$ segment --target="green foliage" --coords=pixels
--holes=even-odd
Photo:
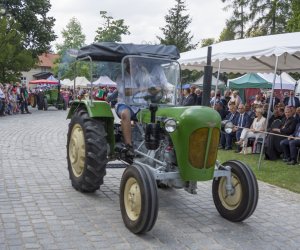
[[[63,44],[57,44],[56,46],[58,53],[58,54],[62,55],[69,49],[79,49],[84,45],[85,41],[85,36],[82,32],[82,28],[80,23],[74,16],[69,22],[66,27],[67,28],[63,29],[61,33],[63,38],[64,39]]]
[[[181,78],[182,78],[181,82],[184,83],[192,83],[199,79],[204,73],[202,72],[204,71],[199,71],[193,70],[191,71],[187,69],[185,69],[181,71]]]
[[[291,0],[252,0],[250,3],[250,9],[251,11],[249,17],[251,21],[251,24],[247,32],[247,36],[267,35],[285,33],[287,30],[287,22],[291,14]]]
[[[292,0],[292,14],[290,19],[288,20],[287,29],[288,32],[296,32],[300,31],[300,1],[298,0]]]
[[[232,21],[233,20],[227,20],[226,22],[226,26],[221,33],[219,38],[218,42],[225,41],[234,40],[236,35],[234,25]]]
[[[184,52],[195,48],[198,44],[192,44],[191,41],[193,37],[190,31],[187,31],[187,29],[192,20],[188,14],[184,15],[185,10],[186,12],[185,1],[183,0],[175,0],[176,4],[174,7],[170,9],[168,15],[165,16],[166,26],[163,28],[159,28],[162,30],[164,37],[158,37],[160,44],[171,45],[176,45],[180,52]]]
[[[201,47],[205,47],[211,45],[215,43],[215,39],[213,38],[204,38],[206,39],[202,39],[201,42]]]
[[[122,40],[122,35],[130,35],[129,28],[129,26],[125,25],[124,20],[125,19],[120,19],[114,20],[112,16],[108,16],[106,11],[100,11],[101,16],[105,21],[104,25],[96,30],[96,34],[97,34],[94,39],[95,42],[121,42]]]
[[[2,1],[8,13],[20,24],[19,29],[24,35],[22,40],[23,46],[31,51],[34,57],[36,57],[41,54],[50,50],[51,46],[51,42],[57,39],[53,30],[55,19],[52,17],[48,17],[47,14],[51,7],[50,0],[8,0],[5,1]]]
[[[14,19],[5,17],[0,17],[0,82],[7,82],[19,80],[19,78],[21,75],[20,71],[28,71],[31,69],[35,62],[32,55],[30,51],[26,49],[22,46],[22,42],[25,35],[24,33],[19,31],[20,24]]]
[[[225,8],[225,10],[232,9],[232,14],[231,18],[227,21],[226,26],[230,28],[230,31],[235,33],[234,37],[239,38],[244,38],[245,32],[245,27],[249,19],[249,15],[246,11],[250,1],[242,0],[220,0],[223,2],[230,2]]]
[[[74,63],[76,58],[70,55],[70,51],[75,51],[80,49],[84,45],[85,41],[85,36],[82,32],[82,28],[80,22],[74,17],[70,19],[70,20],[65,29],[62,30],[63,44],[57,44],[56,47],[60,56],[57,62],[55,63],[53,71],[56,76],[61,79],[67,78],[71,78],[71,79],[75,78],[75,67]],[[77,63],[76,70],[77,75],[89,77],[89,65],[85,62]]]

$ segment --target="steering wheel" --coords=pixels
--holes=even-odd
[[[133,104],[134,103],[138,103],[145,104],[145,102],[156,103],[161,103],[163,99],[164,95],[164,93],[163,89],[158,89],[154,87],[150,87],[152,88],[148,88],[147,90],[141,91],[136,92],[132,97]]]

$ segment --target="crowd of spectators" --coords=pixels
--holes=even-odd
[[[0,83],[0,116],[13,115],[20,114],[18,113],[25,114],[31,114],[28,109],[27,100],[29,94],[27,89],[26,84],[21,84],[17,82],[18,83],[10,84],[9,83],[5,84]]]

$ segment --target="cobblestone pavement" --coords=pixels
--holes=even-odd
[[[92,194],[83,194],[74,190],[71,186],[67,171],[66,152],[66,138],[68,122],[65,111],[59,111],[51,107],[48,112],[33,110],[31,115],[19,115],[0,118],[0,249],[184,249],[300,249],[300,195],[260,182],[260,196],[258,206],[254,214],[243,223],[232,223],[220,217],[214,206],[211,193],[211,182],[199,182],[198,195],[191,195],[182,190],[159,190],[159,200],[160,206],[158,219],[152,231],[144,235],[138,236],[131,233],[124,227],[119,208],[119,183],[123,169],[112,168],[108,169],[104,184],[101,189]]]

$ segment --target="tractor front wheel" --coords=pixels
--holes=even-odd
[[[48,109],[48,102],[46,97],[44,97],[43,101],[43,105],[44,111],[47,111]]]
[[[136,234],[144,233],[150,231],[154,225],[156,221],[158,212],[158,199],[156,183],[152,173],[147,167],[139,165],[129,165],[125,170],[122,176],[120,187],[120,207],[122,215],[123,220],[126,227],[132,232]]]
[[[233,222],[239,222],[244,220],[251,216],[256,208],[259,194],[257,180],[250,167],[239,161],[233,160],[224,163],[221,165],[231,167],[231,182],[233,187],[233,191],[229,194],[226,189],[226,177],[222,177],[214,178],[212,186],[212,193],[214,202],[217,209],[221,216]]]
[[[100,188],[103,183],[103,179],[106,173],[107,155],[107,144],[105,127],[103,121],[91,118],[89,116],[85,109],[79,109],[73,116],[69,125],[67,144],[67,158],[69,175],[74,188],[82,192],[93,192]]]

